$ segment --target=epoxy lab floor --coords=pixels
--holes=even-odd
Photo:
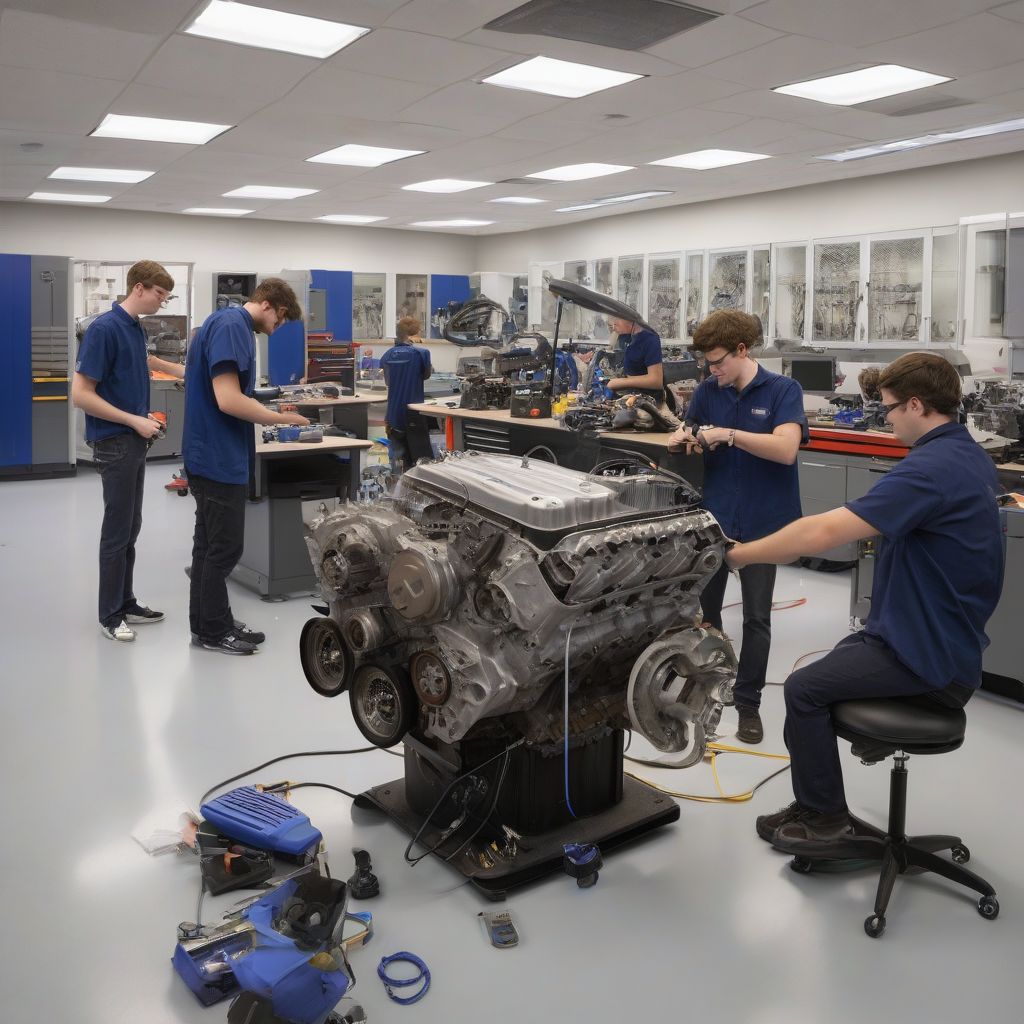
[[[526,1020],[621,1022],[713,1019],[740,1024],[858,1024],[868,1017],[946,1022],[1020,1020],[1024,901],[1020,870],[1024,841],[1019,788],[1024,707],[981,694],[970,703],[967,744],[955,754],[910,760],[910,829],[960,833],[973,851],[972,867],[993,882],[1003,909],[997,922],[984,921],[969,893],[931,875],[898,879],[885,936],[873,941],[861,929],[874,897],[874,874],[799,876],[754,833],[753,818],[791,800],[787,774],[768,783],[750,802],[721,805],[681,802],[680,821],[607,858],[596,888],[581,891],[567,876],[555,876],[509,897],[523,939],[518,949],[500,952],[486,944],[476,913],[495,908],[431,858],[410,869],[401,858],[407,840],[387,820],[352,810],[348,800],[327,790],[300,790],[293,799],[325,834],[334,876],[349,876],[354,845],[370,850],[384,894],[354,908],[373,911],[376,933],[370,946],[351,955],[358,982],[352,994],[372,1021],[509,1024]],[[168,826],[212,784],[283,753],[364,746],[343,699],[331,703],[313,693],[303,679],[296,647],[310,599],[268,604],[233,584],[234,613],[269,636],[258,656],[234,659],[188,647],[186,565],[190,551],[193,502],[162,490],[175,464],[150,465],[136,579],[139,598],[168,614],[165,622],[140,628],[134,645],[114,644],[101,636],[95,623],[96,556],[101,507],[99,479],[87,468],[70,480],[0,483],[0,670],[4,708],[2,1018],[8,1024],[36,1022],[191,1024],[226,1020],[226,1003],[203,1009],[170,968],[177,923],[195,915],[199,868],[193,856],[148,857],[130,836],[140,830]],[[808,598],[804,606],[776,613],[770,679],[780,683],[799,655],[832,645],[847,632],[848,576],[782,569],[776,599]],[[400,775],[401,761],[380,751],[352,757],[310,758],[272,767],[251,781],[320,780],[358,791]],[[397,950],[411,950],[428,961],[434,980],[427,998],[410,1008],[391,1005],[375,973],[378,959]],[[887,767],[860,767],[843,746],[850,804],[861,815],[884,822],[888,786]],[[760,758],[724,754],[718,762],[728,792],[744,791],[774,767]],[[765,697],[766,752],[783,752],[781,689],[771,687]],[[683,772],[657,772],[664,785],[694,793],[715,792],[705,763]],[[237,895],[205,900],[207,922]],[[721,738],[730,741],[736,715],[725,712]],[[725,626],[739,633],[739,609],[732,609]]]

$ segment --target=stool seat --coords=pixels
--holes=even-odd
[[[927,697],[858,699],[838,702],[830,707],[836,734],[852,742],[854,753],[866,760],[880,760],[896,750],[917,754],[936,754],[955,750],[963,744],[967,716],[962,708],[948,708]]]

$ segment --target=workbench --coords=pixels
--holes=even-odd
[[[335,425],[341,429],[350,431],[360,438],[367,438],[368,432],[369,406],[387,402],[386,396],[377,396],[357,394],[353,396],[344,396],[336,398],[321,398],[301,397],[294,402],[300,414],[315,422],[325,425]]]

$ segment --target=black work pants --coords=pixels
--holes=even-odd
[[[100,625],[115,626],[123,619],[126,607],[134,605],[133,574],[136,556],[135,545],[141,528],[146,456],[148,449],[146,441],[133,430],[89,443],[94,455],[94,464],[102,479],[104,508],[99,549],[99,580],[98,613]]]
[[[771,639],[771,614],[777,566],[759,564],[745,567],[739,570],[741,588],[743,620],[742,643],[734,692],[735,704],[759,709],[762,691],[765,686]],[[716,628],[722,630],[722,609],[729,571],[724,564],[701,592],[701,604],[704,620]]]
[[[801,807],[827,814],[846,810],[846,802],[836,734],[832,726],[830,707],[833,703],[851,699],[926,695],[944,706],[961,707],[973,691],[955,683],[944,689],[939,689],[904,666],[884,641],[863,631],[845,638],[825,657],[791,674],[785,682],[786,717],[784,735],[791,759],[791,772],[794,795]]]
[[[186,467],[188,483],[197,504],[190,581],[189,615],[191,632],[201,640],[216,643],[233,631],[233,617],[227,593],[227,579],[243,553],[246,485],[224,483],[191,474]]]

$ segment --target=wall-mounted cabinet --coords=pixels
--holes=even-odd
[[[733,250],[713,250],[709,252],[708,287],[705,308],[710,312],[725,309],[747,310],[749,250]]]
[[[678,341],[681,337],[681,318],[680,314],[682,293],[680,275],[681,262],[677,253],[649,256],[647,278],[649,283],[646,319],[663,341]]]
[[[386,277],[385,273],[354,273],[352,277],[352,308],[351,341],[378,340],[385,337],[384,325],[385,309]]]
[[[706,257],[704,252],[687,252],[684,258],[685,276],[684,291],[685,289],[684,320],[683,330],[685,338],[689,339],[703,317]]]
[[[429,312],[428,277],[424,274],[396,274],[396,291],[395,295],[396,307],[396,320],[409,315],[419,320],[421,336],[428,336]]]
[[[771,329],[768,336],[776,341],[805,341],[807,325],[806,311],[809,247],[805,242],[797,243],[783,243],[774,245],[771,266],[773,300],[772,305]]]

